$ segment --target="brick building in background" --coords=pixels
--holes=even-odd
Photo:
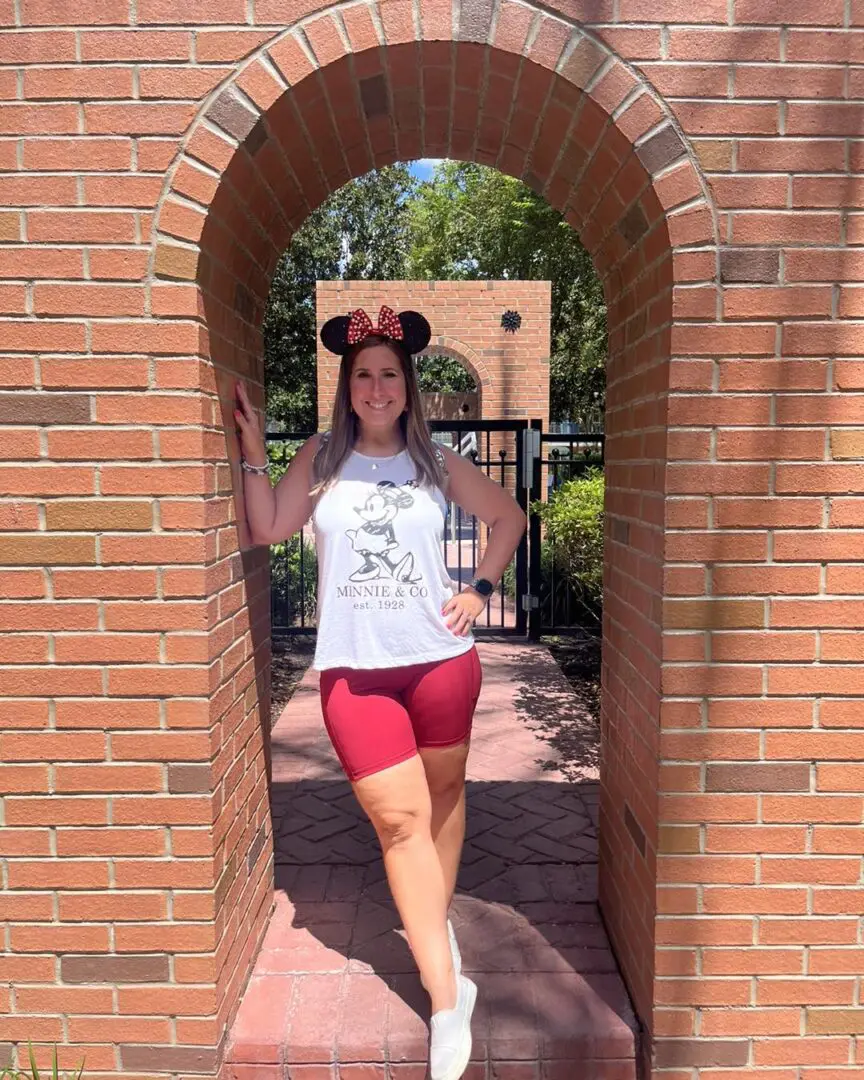
[[[260,326],[273,266],[298,226],[332,189],[376,166],[423,156],[474,159],[525,179],[578,229],[606,286],[610,331],[607,432],[608,523],[604,661],[601,892],[606,922],[643,1027],[644,1060],[658,1079],[723,1078],[763,1071],[772,1080],[852,1080],[864,1069],[862,967],[864,507],[864,188],[864,3],[860,0],[580,0],[538,7],[513,0],[384,0],[318,7],[291,0],[0,0],[0,272],[0,420],[5,426],[0,484],[0,664],[1,1043],[61,1041],[68,1066],[86,1052],[89,1077],[220,1076],[225,1039],[270,911],[273,866],[265,748],[270,680],[266,550],[251,550],[236,523],[239,476],[232,413],[234,376],[250,378],[263,404]]]
[[[346,314],[358,307],[364,308],[375,323],[382,303],[398,310],[419,310],[430,322],[432,337],[426,354],[446,355],[457,361],[475,380],[479,401],[475,419],[541,419],[545,430],[549,415],[549,374],[551,283],[547,281],[320,281],[316,287],[318,329],[332,316]],[[341,358],[327,351],[318,337],[317,362],[319,431],[329,426]],[[522,323],[514,333],[502,327],[502,316],[507,310],[518,311]]]

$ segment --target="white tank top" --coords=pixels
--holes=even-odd
[[[318,562],[317,644],[313,666],[317,671],[331,668],[378,669],[412,665],[450,658],[467,651],[474,643],[472,634],[459,638],[447,626],[441,609],[456,591],[444,563],[442,545],[447,505],[440,490],[418,486],[415,466],[407,451],[388,458],[369,457],[354,451],[344,464],[337,481],[320,497],[312,517]]]

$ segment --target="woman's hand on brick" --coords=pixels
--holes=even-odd
[[[263,465],[268,462],[266,448],[257,417],[250,402],[244,381],[238,380],[236,384],[236,395],[237,405],[234,411],[234,416],[240,442],[242,456],[250,465]]]

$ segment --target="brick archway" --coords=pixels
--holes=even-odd
[[[491,379],[482,358],[467,344],[457,339],[446,336],[436,336],[421,356],[432,355],[443,355],[458,362],[471,375],[480,394],[491,386]]]
[[[283,0],[256,0],[254,18],[242,2],[137,2],[131,27],[125,2],[99,6],[105,28],[82,24],[79,5],[14,4],[6,77],[0,160],[13,179],[3,187],[4,332],[0,418],[10,431],[1,515],[4,585],[2,884],[7,925],[3,1040],[66,1040],[68,1068],[86,1046],[89,1068],[105,1074],[217,1073],[225,1033],[267,918],[273,874],[262,733],[268,710],[266,564],[237,529],[237,469],[230,405],[236,372],[261,385],[259,322],[273,266],[299,224],[337,186],[377,165],[426,155],[474,159],[524,178],[577,227],[605,283],[610,321],[607,580],[604,679],[603,908],[660,1074],[800,1065],[841,1070],[861,1058],[857,953],[862,843],[860,653],[852,632],[861,625],[860,250],[860,80],[844,64],[861,12],[826,3],[797,16],[766,3],[726,0],[653,4],[649,23],[641,0],[574,0],[585,26],[524,3],[360,3],[307,12],[285,30]]]
[[[476,389],[468,394],[460,407],[460,418],[466,418],[467,407],[467,418],[482,418],[491,380],[480,357],[466,343],[444,336],[438,336],[436,340],[439,344],[432,343],[418,359],[428,356],[441,355],[459,363],[474,381]],[[428,417],[436,414],[427,412]],[[429,408],[428,403],[424,408]]]
[[[662,562],[667,407],[674,333],[673,288],[717,287],[716,222],[703,179],[669,110],[648,84],[598,40],[560,19],[530,8],[505,7],[491,43],[416,41],[385,4],[379,11],[385,40],[379,40],[376,21],[341,7],[286,33],[246,64],[194,124],[154,223],[153,271],[161,279],[185,277],[199,286],[209,351],[225,421],[235,372],[250,378],[263,402],[263,376],[258,328],[275,262],[304,216],[352,174],[408,157],[469,156],[523,177],[578,229],[604,282],[611,329],[607,400],[607,481],[610,530],[605,619],[601,899],[607,925],[637,1010],[650,1029],[653,1017],[659,781],[658,765],[663,655],[661,609],[665,596]],[[267,618],[266,551],[250,550],[240,528],[236,537],[243,554],[250,629],[235,640],[244,657],[257,656],[258,696],[266,693]],[[241,683],[232,665],[213,694],[246,720],[257,719],[254,668],[248,663]],[[229,470],[220,465],[214,496],[241,497],[232,424],[227,421]],[[253,918],[247,902],[231,890],[225,895],[238,925],[245,916],[253,938],[264,912]],[[267,880],[267,845],[258,833],[256,870]],[[248,797],[259,798],[263,776]]]
[[[448,344],[431,344],[423,353],[418,356],[418,362],[422,363],[425,357],[442,356],[454,361],[460,365],[473,381],[475,389],[467,393],[471,403],[468,406],[469,416],[481,419],[484,415],[484,389],[491,383],[487,374],[484,380],[479,376],[478,368],[473,360],[479,359],[470,348],[462,343],[456,343],[450,344],[454,339],[439,337],[437,341],[447,341]]]

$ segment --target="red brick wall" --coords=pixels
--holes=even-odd
[[[542,419],[545,427],[549,417],[549,374],[551,283],[540,281],[339,281],[317,283],[317,328],[334,315],[343,315],[358,307],[366,309],[374,323],[382,303],[398,311],[409,309],[421,311],[429,321],[433,333],[427,352],[448,354],[459,361],[475,379],[480,397],[480,417],[486,419]],[[340,359],[325,349],[319,339],[317,355],[319,428],[326,429],[330,424]],[[501,325],[501,315],[508,310],[518,310],[523,320],[517,333],[506,332]]]
[[[90,1076],[218,1075],[221,1043],[266,916],[272,881],[264,738],[269,657],[264,557],[238,536],[231,398],[234,373],[250,377],[261,402],[259,323],[272,268],[294,230],[331,190],[375,165],[421,156],[469,157],[523,177],[578,227],[604,280],[610,309],[609,526],[605,668],[602,892],[608,925],[650,1041],[655,1075],[673,1080],[764,1071],[774,1080],[823,1080],[861,1073],[862,777],[862,400],[861,48],[864,6],[857,0],[788,5],[764,0],[574,0],[561,15],[512,2],[385,1],[317,11],[289,0],[0,0],[0,269],[0,422],[6,426],[0,470],[0,650],[1,1043],[58,1040],[66,1068],[86,1053]]]
[[[479,418],[479,393],[459,393],[429,392],[421,394],[425,415],[430,418],[455,420],[474,419]]]

